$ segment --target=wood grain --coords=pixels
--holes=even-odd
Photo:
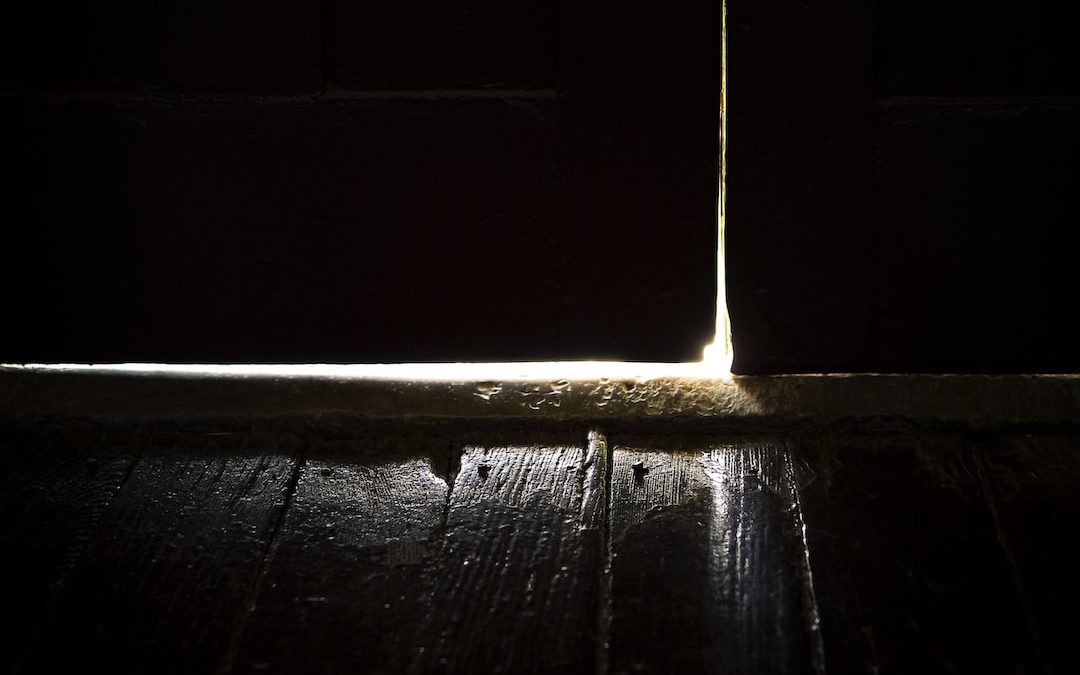
[[[40,626],[122,484],[141,449],[142,434],[111,431],[91,423],[27,418],[0,422],[0,451],[3,488],[0,492],[0,545],[5,592],[5,612],[16,619],[0,632],[0,672],[12,672],[34,631]]]
[[[251,589],[294,475],[296,445],[281,435],[222,433],[180,435],[155,439],[135,467],[128,482],[102,520],[99,535],[88,548],[27,662],[26,672],[56,672],[61,671],[186,673],[211,671],[222,656],[234,624]]]
[[[816,616],[789,453],[777,446],[746,443],[715,445],[701,439],[682,442],[655,438],[640,442],[618,443],[613,455],[611,661],[613,672],[793,673],[814,671],[820,662],[820,642],[816,633]]]
[[[1013,579],[1015,591],[1020,598],[1029,632],[1045,671],[1062,673],[1080,672],[1080,653],[1074,648],[1075,637],[1080,634],[1080,617],[1075,610],[1080,603],[1080,578],[1077,574],[1076,554],[1080,533],[1080,442],[1075,436],[1055,437],[1040,434],[978,440],[970,447],[980,460],[976,466],[981,487],[991,513],[999,545]]]
[[[813,476],[801,493],[829,672],[975,672],[984,673],[1044,671],[1026,623],[1012,574],[1002,553],[992,515],[981,493],[976,460],[961,438],[945,435],[923,436],[828,436],[800,440],[797,452]]]
[[[425,608],[433,559],[440,543],[448,488],[439,459],[406,452],[409,444],[388,439],[323,442],[312,447],[301,471],[292,505],[274,545],[251,616],[247,619],[232,666],[232,672],[354,672],[371,673],[400,672],[407,663],[415,627]]]
[[[364,433],[325,421],[304,440],[285,431],[256,431],[240,424],[112,424],[29,418],[0,425],[5,470],[0,535],[13,626],[4,632],[2,672],[218,673],[305,672],[629,673],[1074,672],[1080,664],[1072,647],[1080,589],[1074,570],[1080,460],[1076,437],[1054,430],[1036,433],[793,432],[784,438],[649,435],[614,438],[531,428],[506,431],[456,428],[446,435],[411,425],[374,425]]]
[[[583,447],[474,447],[465,448],[451,496],[446,528],[428,614],[422,627],[413,672],[512,673],[588,673],[594,670],[598,541],[595,530],[581,529],[585,454]]]

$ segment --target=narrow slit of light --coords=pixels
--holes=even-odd
[[[717,266],[716,324],[714,341],[704,347],[702,360],[698,362],[662,363],[591,361],[427,363],[371,364],[171,364],[139,363],[98,364],[0,364],[1,369],[183,376],[361,379],[456,382],[499,381],[632,379],[642,380],[662,378],[730,379],[733,355],[726,299],[725,251],[726,195],[727,7],[723,1],[721,13],[721,90],[720,95]]]
[[[549,362],[514,362],[355,364],[178,364],[156,363],[70,364],[0,364],[1,369],[49,372],[120,374],[155,376],[247,378],[308,378],[454,382],[498,381],[534,381],[647,380],[665,378],[726,379],[729,373],[712,362],[658,363],[602,361],[553,361]]]
[[[727,4],[726,0],[721,5],[721,76],[720,99],[718,206],[717,223],[717,285],[716,322],[714,342],[704,347],[703,364],[710,364],[714,371],[722,373],[725,378],[730,376],[730,369],[733,362],[733,349],[731,337],[731,330],[726,297],[726,262],[725,239],[726,217],[726,187],[727,165],[726,153],[727,133],[727,101],[728,89],[727,66],[728,61],[727,46]]]

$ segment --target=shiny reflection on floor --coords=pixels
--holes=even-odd
[[[712,506],[708,531],[710,556],[709,567],[710,587],[717,624],[730,627],[723,640],[724,655],[750,672],[791,672],[800,663],[823,664],[823,657],[817,609],[797,489],[788,451],[770,444],[743,443],[717,447],[703,453],[702,464],[710,486]],[[759,637],[772,635],[776,649],[762,649],[771,643]]]

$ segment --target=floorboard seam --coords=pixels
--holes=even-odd
[[[1005,561],[1016,592],[1018,601],[1031,637],[1037,651],[1039,660],[1045,672],[1050,673],[1056,672],[1048,656],[1038,623],[1012,544],[1002,526],[994,490],[986,473],[986,462],[982,456],[978,454],[975,448],[969,448],[971,460],[975,467],[975,474],[984,503],[989,513],[998,546]]]
[[[606,675],[610,668],[609,658],[612,600],[612,551],[610,538],[612,513],[610,508],[612,491],[613,448],[602,431],[596,430],[590,434],[590,442],[594,441],[598,444],[597,461],[602,463],[600,468],[601,496],[598,545],[600,549],[596,615],[596,652],[595,671],[597,675]]]
[[[817,675],[825,675],[827,671],[826,664],[824,640],[822,631],[819,606],[817,601],[809,550],[808,540],[799,487],[795,474],[791,449],[786,446],[783,450],[786,456],[786,469],[794,503],[794,514],[796,530],[802,550],[802,564],[804,568],[807,615],[806,620],[810,641],[811,659],[813,670]]]
[[[446,496],[443,507],[442,520],[439,533],[440,545],[440,551],[445,543],[445,539],[449,524],[449,520],[455,483],[460,471],[465,448],[461,446],[454,446],[452,445],[447,459],[446,474],[446,481],[447,485]]]
[[[219,675],[226,675],[233,671],[247,625],[260,593],[263,580],[276,551],[278,534],[282,528],[286,515],[290,511],[298,486],[300,476],[305,466],[311,443],[305,436],[301,443],[294,468],[289,479],[282,507],[272,520],[266,542],[263,548],[260,561],[249,583],[243,606],[229,640],[227,648],[215,672]]]

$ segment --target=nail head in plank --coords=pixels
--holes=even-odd
[[[691,672],[724,673],[813,672],[821,647],[816,635],[815,613],[790,459],[786,451],[774,445],[716,445],[697,440],[624,439],[614,448],[612,503],[612,583],[611,664],[614,672]]]
[[[450,499],[447,526],[428,615],[422,627],[414,672],[464,672],[567,673],[592,672],[595,655],[598,532],[580,528],[585,453],[581,447],[526,447],[466,447]]]

